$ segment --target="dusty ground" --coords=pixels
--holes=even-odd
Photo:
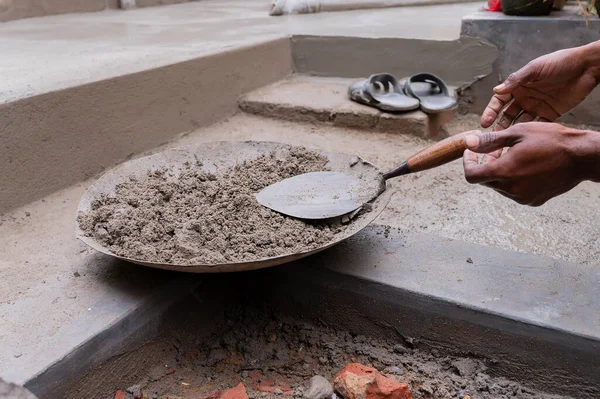
[[[468,184],[464,179],[461,162],[457,161],[437,169],[395,179],[391,185],[397,192],[384,212],[376,222],[394,227],[513,250],[532,253],[596,266],[600,257],[600,237],[597,226],[600,216],[600,185],[586,182],[565,195],[556,198],[539,208],[525,207],[513,202],[482,186]],[[233,140],[268,140],[360,155],[383,169],[395,166],[429,142],[420,139],[401,135],[360,131],[320,125],[300,124],[239,114],[221,123],[186,135],[176,144],[196,143],[202,141]],[[472,114],[455,120],[449,127],[452,132],[478,128],[478,118]]]
[[[335,330],[330,327],[313,325],[291,319],[275,316],[254,308],[240,307],[229,313],[227,326],[206,339],[200,340],[186,334],[177,333],[161,339],[154,349],[161,352],[162,361],[147,371],[145,377],[135,386],[121,389],[129,392],[128,399],[133,398],[136,392],[144,392],[148,398],[193,399],[203,398],[215,390],[226,389],[244,382],[250,398],[302,398],[308,385],[308,379],[315,375],[321,375],[330,381],[349,363],[356,362],[376,368],[395,380],[409,384],[413,398],[442,399],[468,398],[489,399],[521,398],[526,399],[552,399],[560,396],[542,394],[505,379],[490,377],[486,372],[485,359],[450,357],[434,353],[430,354],[412,348],[410,342],[385,341]]]

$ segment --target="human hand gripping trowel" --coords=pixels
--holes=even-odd
[[[257,201],[262,205],[285,215],[303,219],[329,219],[349,214],[359,209],[369,202],[377,198],[386,188],[386,181],[395,177],[431,169],[461,158],[467,147],[465,140],[467,136],[479,133],[479,131],[468,131],[447,138],[432,145],[418,152],[397,167],[385,173],[379,174],[379,185],[368,185],[360,178],[337,172],[312,172],[299,175],[280,181],[265,188],[256,194]]]

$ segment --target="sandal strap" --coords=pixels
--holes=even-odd
[[[416,98],[419,98],[417,94],[412,90],[411,83],[428,83],[436,85],[439,88],[443,95],[449,96],[449,91],[448,87],[444,81],[440,78],[430,73],[421,73],[412,76],[408,79],[406,81],[404,89],[406,93]]]
[[[398,79],[393,75],[388,73],[372,74],[367,80],[365,90],[372,98],[374,93],[373,93],[372,89],[375,85],[375,83],[379,83],[383,84],[386,89],[386,91],[390,83],[394,89],[394,92],[404,94],[404,90],[399,83]]]

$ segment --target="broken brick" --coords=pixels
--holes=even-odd
[[[271,381],[264,381],[260,383],[259,383],[256,389],[256,390],[261,392],[276,393],[276,391],[281,391],[281,393],[288,394],[293,394],[293,390],[290,386],[284,385],[276,385]]]
[[[223,391],[222,390],[218,390],[210,393],[207,395],[202,397],[202,399],[219,399],[223,393]]]
[[[118,390],[115,395],[115,399],[126,399],[126,392],[121,390]]]
[[[226,390],[219,390],[211,393],[202,399],[249,399],[244,385],[241,383],[233,388]]]
[[[257,380],[261,378],[261,372],[258,370],[251,370],[248,375],[253,380]]]
[[[218,390],[213,392],[212,392],[206,396],[203,397],[203,399],[219,399],[223,393],[223,391],[222,390]]]
[[[410,390],[407,384],[403,383],[399,383],[388,378],[373,368],[356,363],[351,363],[335,377],[334,388],[346,399],[410,399]]]
[[[235,387],[225,391],[220,397],[219,399],[248,399],[248,396],[245,387],[241,382],[240,384]]]

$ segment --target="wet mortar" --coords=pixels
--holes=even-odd
[[[92,202],[91,212],[78,215],[79,225],[86,235],[93,237],[117,255],[145,261],[184,265],[229,263],[255,260],[315,249],[332,241],[346,227],[340,224],[310,223],[282,215],[262,206],[256,201],[254,194],[269,185],[298,174],[326,170],[327,157],[302,149],[294,149],[282,160],[273,153],[220,172],[210,173],[204,170],[201,163],[186,163],[178,173],[167,170],[149,171],[146,178],[137,180],[133,178],[118,185],[114,196],[104,196]]]
[[[136,394],[149,398],[191,399],[209,397],[212,392],[244,384],[250,398],[304,398],[312,376],[320,375],[331,381],[347,364],[356,362],[373,367],[385,373],[391,379],[409,384],[413,398],[438,399],[503,399],[512,398],[535,399],[555,399],[568,397],[545,394],[528,388],[507,379],[490,376],[487,372],[486,359],[482,358],[448,356],[434,350],[430,352],[417,349],[409,339],[404,341],[377,339],[338,330],[333,326],[312,324],[254,308],[239,306],[228,313],[225,326],[206,338],[200,338],[185,332],[173,333],[154,342],[154,351],[158,351],[161,361],[145,371],[137,384],[131,387],[121,387],[130,399]]]

